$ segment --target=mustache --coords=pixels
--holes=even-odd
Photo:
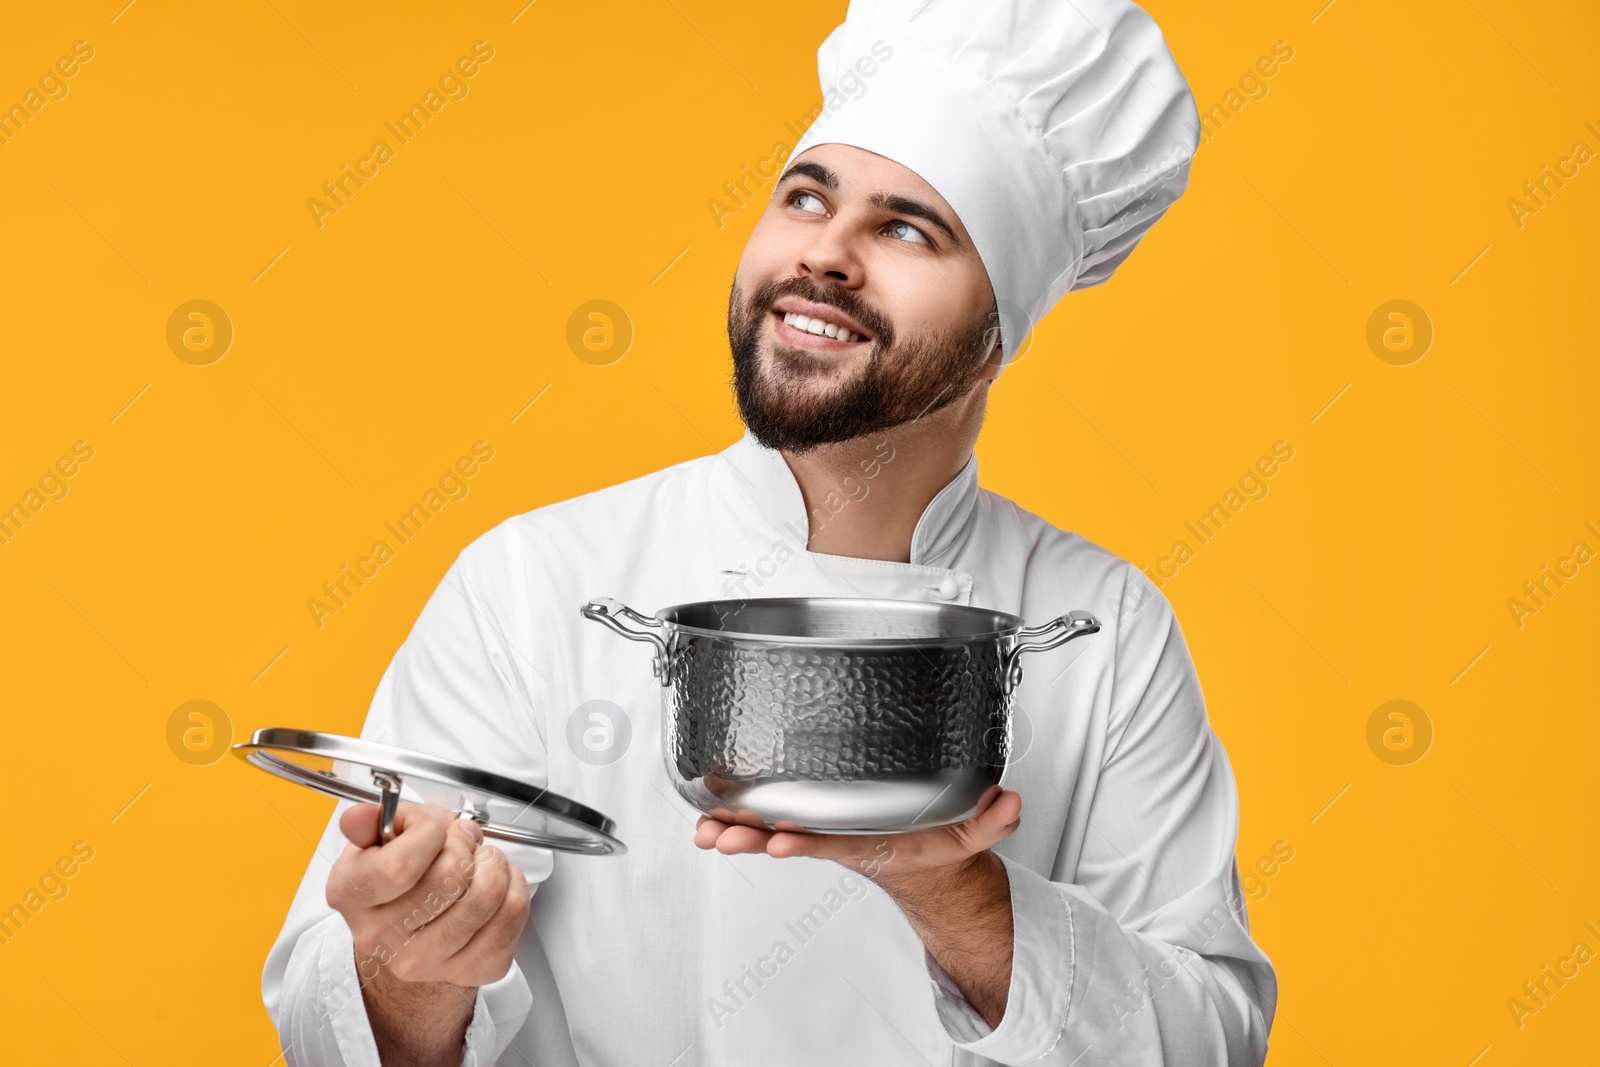
[[[884,348],[890,347],[894,340],[894,330],[887,318],[879,314],[851,291],[832,286],[823,286],[805,277],[795,277],[767,283],[758,288],[748,301],[752,312],[770,311],[774,303],[783,298],[791,296],[837,309],[860,324],[870,336]]]

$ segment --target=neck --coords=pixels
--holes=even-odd
[[[809,551],[860,558],[908,562],[915,527],[930,502],[961,471],[972,455],[982,422],[989,382],[981,382],[968,396],[932,414],[879,433],[819,447],[802,454],[782,453],[800,489],[809,516]]]

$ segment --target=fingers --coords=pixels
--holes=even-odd
[[[728,827],[718,836],[715,846],[718,851],[726,855],[746,853],[757,853],[765,851],[767,843],[773,836],[773,832],[740,824]]]
[[[359,848],[370,847],[378,842],[380,809],[374,804],[358,804],[346,810],[341,816],[339,824],[341,831],[349,843]],[[396,821],[398,829],[399,815],[397,811]]]
[[[704,850],[714,849],[727,855],[749,852],[760,852],[764,850],[765,843],[772,835],[771,831],[742,823],[731,823],[707,816],[702,816],[697,823],[695,842],[698,847]]]
[[[405,981],[434,980],[448,967],[447,961],[466,946],[494,917],[505,902],[512,868],[501,850],[489,845],[480,845],[457,876],[470,879],[462,893],[459,883],[457,899],[447,901],[417,929],[394,963],[394,973]]]
[[[725,807],[718,807],[698,820],[695,838],[696,846],[704,849],[719,848],[718,841],[725,830],[737,826],[747,827],[758,831],[758,836],[736,835],[728,841],[726,847],[731,849],[737,846],[740,852],[762,851],[754,846],[771,839],[773,831],[781,832],[788,831],[798,834],[810,833],[792,821],[778,821],[769,828],[763,817],[748,809],[739,809],[736,813]]]
[[[986,824],[1002,829],[1008,827],[1012,829],[1019,825],[1023,805],[1020,794],[1006,790],[983,815]]]
[[[482,831],[471,820],[459,819],[449,827],[441,850],[415,885],[398,898],[373,910],[376,920],[392,929],[415,931],[436,920],[468,892],[476,867],[474,856],[482,839]]]
[[[348,840],[359,847],[369,847],[378,843],[381,812],[376,804],[358,804],[344,811],[340,819],[340,830]],[[408,822],[418,818],[455,819],[454,814],[439,806],[430,804],[422,805],[402,800],[398,805],[395,820],[395,830],[397,835],[403,831]]]
[[[726,823],[708,816],[702,816],[698,821],[694,840],[697,847],[703,850],[713,849],[719,836],[727,827]]]
[[[864,868],[865,862],[882,856],[885,850],[894,855],[895,843],[916,839],[917,833],[898,835],[829,834],[803,831],[793,832],[779,831],[772,835],[765,848],[767,854],[775,858],[808,857],[833,860],[860,870]]]
[[[379,811],[374,805],[358,805],[340,815],[340,830],[350,842],[326,885],[328,902],[347,919],[359,954],[368,954],[404,982],[450,982],[464,986],[485,984],[504,976],[529,912],[530,894],[526,878],[498,848],[483,845],[482,827],[439,806],[402,803],[396,813],[396,837],[387,844],[376,845]]]
[[[515,946],[527,921],[531,906],[531,895],[523,871],[507,863],[508,873],[504,893],[496,911],[446,963],[445,973],[449,981],[462,986],[480,986],[499,980],[507,973]]]
[[[697,824],[695,845],[703,850],[715,850],[725,855],[764,853],[778,859],[804,855],[822,858],[842,859],[865,853],[878,838],[865,838],[854,835],[831,835],[806,832],[791,823],[782,823],[777,831],[741,823],[731,823],[703,815]]]
[[[1019,828],[1022,804],[1020,795],[1012,791],[1002,791],[996,787],[980,801],[977,814],[959,825],[946,828],[949,836],[929,853],[938,862],[953,862],[966,859],[990,848],[1009,837]]]
[[[335,864],[337,876],[329,879],[328,902],[342,912],[348,907],[372,908],[394,900],[414,887],[438,856],[445,843],[447,830],[457,817],[440,806],[402,803],[396,815],[396,839],[381,847],[361,846],[359,841],[376,839],[377,807],[363,804],[341,815],[340,826],[352,843]]]
[[[767,854],[776,858],[791,858],[801,856],[831,859],[845,858],[847,852],[854,852],[858,847],[855,838],[845,838],[840,835],[833,835],[787,832],[774,833],[766,848]]]
[[[933,867],[957,862],[989,848],[1012,835],[1020,826],[1022,800],[1018,793],[992,785],[978,801],[973,816],[960,824],[914,831],[890,836],[845,835],[803,832],[789,823],[770,831],[749,811],[733,813],[722,807],[698,820],[694,844],[702,850],[715,850],[726,855],[762,852],[777,859],[804,856],[851,863],[876,857],[887,842],[903,867]]]
[[[981,807],[977,815],[962,826],[969,829],[967,842],[973,852],[986,849],[1010,836],[1019,827],[1023,801],[1018,793],[1008,790],[999,792],[987,806]]]
[[[981,794],[975,807],[974,817],[980,815],[999,798],[1003,791],[999,785],[991,785]]]

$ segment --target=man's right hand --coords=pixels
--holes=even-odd
[[[343,916],[353,935],[356,965],[377,1044],[384,1063],[459,1065],[465,1031],[471,1020],[477,987],[500,979],[509,971],[516,945],[528,917],[530,897],[525,877],[497,848],[482,843],[481,828],[437,805],[399,804],[393,841],[377,845],[379,808],[361,804],[344,812],[339,826],[350,843],[335,864],[326,887],[327,902]]]

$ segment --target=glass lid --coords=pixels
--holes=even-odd
[[[409,750],[355,737],[289,728],[256,729],[250,741],[231,746],[237,755],[264,771],[338,798],[376,804],[380,809],[380,844],[394,839],[394,816],[400,800],[438,805],[479,822],[485,837],[565,852],[594,855],[620,855],[626,851],[613,820],[576,801],[528,783]]]

